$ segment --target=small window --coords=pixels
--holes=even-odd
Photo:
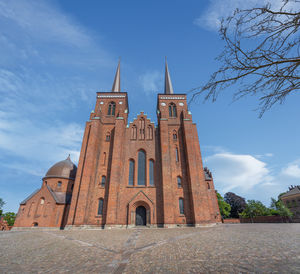
[[[115,110],[116,106],[115,102],[111,102],[108,107],[108,115],[110,115],[114,116],[115,114]]]
[[[177,146],[175,150],[177,151],[175,151],[176,153],[176,162],[179,162],[179,154]]]
[[[42,206],[45,202],[45,199],[43,198],[40,199],[40,203]]]
[[[57,186],[59,189],[62,185],[62,182],[60,181],[58,181]]]
[[[110,139],[111,137],[109,132],[107,132],[106,137],[106,141],[110,141]]]
[[[180,214],[184,214],[184,202],[183,198],[179,198],[179,206]]]
[[[178,176],[177,179],[178,188],[182,188],[182,182],[181,177]]]
[[[207,188],[210,189],[210,185],[208,181],[207,184]]]
[[[106,176],[102,176],[101,181],[101,187],[105,187],[106,181]]]
[[[177,134],[175,130],[173,133],[173,140],[177,140]]]
[[[130,160],[129,163],[129,180],[128,184],[131,186],[135,185],[134,184],[134,174],[135,164],[134,160]]]
[[[99,199],[98,206],[98,215],[103,215],[103,199],[101,199],[103,198]]]

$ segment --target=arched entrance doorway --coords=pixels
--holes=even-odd
[[[146,226],[146,208],[143,206],[138,206],[136,209],[136,223],[135,221],[136,226]]]

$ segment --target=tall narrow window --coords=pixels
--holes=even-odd
[[[101,181],[101,187],[105,187],[106,181],[106,176],[102,176]]]
[[[105,165],[106,163],[106,152],[103,153],[102,165]]]
[[[177,114],[176,105],[173,103],[172,102],[169,106],[169,116],[172,117],[177,117]]]
[[[210,185],[208,181],[207,184],[207,188],[210,189]]]
[[[136,140],[137,136],[137,127],[134,125],[132,126],[131,139]]]
[[[153,138],[153,130],[152,126],[148,126],[148,138],[146,139],[152,140]]]
[[[149,184],[150,186],[154,186],[154,162],[155,161],[151,160],[149,162]]]
[[[179,154],[177,146],[175,150],[176,156],[176,162],[179,162]]]
[[[110,132],[107,132],[106,135],[106,141],[110,141]]]
[[[179,188],[183,187],[182,186],[181,176],[180,178],[178,175],[177,179],[177,183]]]
[[[134,184],[134,168],[135,164],[133,160],[130,160],[129,163],[129,180],[128,184],[131,186],[135,185]]]
[[[111,102],[108,107],[108,115],[115,115],[115,110],[116,106],[115,102]]]
[[[179,198],[179,206],[180,214],[184,214],[184,202],[183,198]]]
[[[141,140],[145,139],[145,122],[144,118],[141,118],[139,121],[139,130],[140,136],[139,134],[139,139],[143,139]]]
[[[142,150],[141,149],[138,153],[138,185],[146,185],[146,155],[144,151]]]
[[[98,208],[98,213],[97,211],[98,214],[96,215],[103,215],[103,199],[101,199],[103,198],[99,199]]]

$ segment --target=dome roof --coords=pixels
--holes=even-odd
[[[77,168],[76,166],[71,160],[69,155],[66,160],[61,161],[53,165],[47,172],[44,178],[50,178],[57,177],[71,179],[75,179],[76,175]]]

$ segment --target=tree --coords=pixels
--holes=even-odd
[[[5,203],[1,197],[0,199],[0,216],[1,216],[3,211],[2,210],[3,207]]]
[[[192,99],[203,93],[206,93],[205,100],[210,99],[215,102],[221,90],[236,84],[240,84],[240,88],[233,96],[233,101],[247,95],[259,95],[259,101],[260,117],[271,107],[277,102],[283,103],[287,95],[300,90],[300,37],[299,33],[300,29],[300,0],[282,0],[281,7],[276,9],[271,4],[244,10],[236,9],[232,16],[222,20],[219,32],[222,39],[225,43],[224,49],[217,59],[221,63],[219,69],[213,73],[208,83],[201,87],[196,88],[192,90],[194,93]]]
[[[221,195],[217,192],[217,198],[220,211],[220,213],[223,219],[226,218],[228,218],[230,215],[231,206],[227,203],[226,203]]]
[[[6,222],[7,220],[7,224],[10,226],[13,226],[16,218],[16,214],[13,212],[8,212],[4,214],[3,213],[3,217]]]
[[[270,216],[272,215],[270,209],[265,206],[262,202],[254,200],[248,200],[246,206],[244,210],[240,215],[241,217],[246,218],[251,218],[259,216]]]
[[[278,214],[278,215],[286,217],[292,217],[293,214],[292,213],[283,203],[280,199],[281,194],[280,196],[279,194],[279,199],[277,201],[273,198],[271,198],[271,209],[276,211]]]
[[[224,196],[224,200],[231,206],[230,217],[234,218],[238,218],[239,217],[239,213],[243,212],[243,211],[246,207],[246,202],[244,198],[237,195],[231,192],[227,192]]]

